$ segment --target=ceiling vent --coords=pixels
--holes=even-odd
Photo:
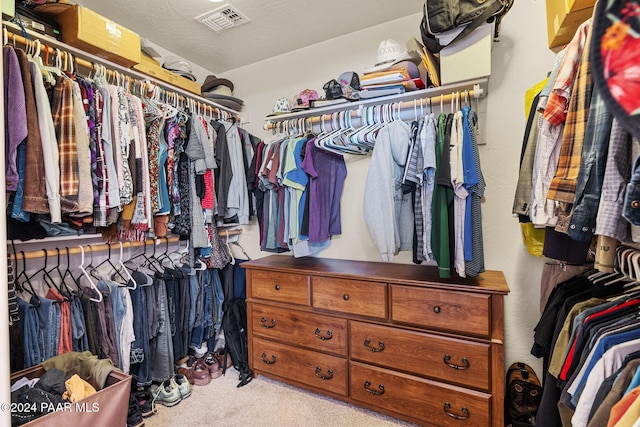
[[[226,4],[216,9],[195,17],[195,20],[207,26],[216,32],[220,33],[251,21],[248,17],[238,10],[229,4]]]

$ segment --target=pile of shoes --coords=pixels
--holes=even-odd
[[[129,409],[127,421],[127,427],[140,427],[144,426],[144,419],[156,414],[156,403],[169,407],[175,406],[183,400],[191,396],[192,391],[190,381],[183,375],[179,373],[174,375],[160,384],[152,386],[149,390],[135,390],[131,392],[129,404]]]

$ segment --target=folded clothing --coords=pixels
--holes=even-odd
[[[95,388],[90,384],[82,379],[76,374],[74,374],[65,382],[66,390],[62,395],[63,399],[67,400],[74,403],[90,396],[96,393]]]
[[[48,371],[49,369],[56,368],[65,372],[67,376],[76,374],[93,386],[95,390],[100,390],[104,388],[107,378],[112,371],[118,369],[113,365],[109,359],[99,359],[89,351],[83,352],[70,352],[59,355],[46,360],[42,364],[43,368]]]

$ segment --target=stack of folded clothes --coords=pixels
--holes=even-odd
[[[223,78],[219,78],[214,75],[210,75],[206,77],[204,84],[201,86],[201,92],[202,96],[210,100],[235,111],[241,111],[244,105],[244,101],[233,96],[234,86],[230,80]]]

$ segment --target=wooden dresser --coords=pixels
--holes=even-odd
[[[477,279],[440,279],[435,268],[414,265],[283,256],[273,255],[241,264],[247,269],[247,309],[250,365],[254,372],[399,418],[421,424],[443,426],[503,427],[504,365],[504,345],[503,298],[509,291],[502,272],[487,271]]]

